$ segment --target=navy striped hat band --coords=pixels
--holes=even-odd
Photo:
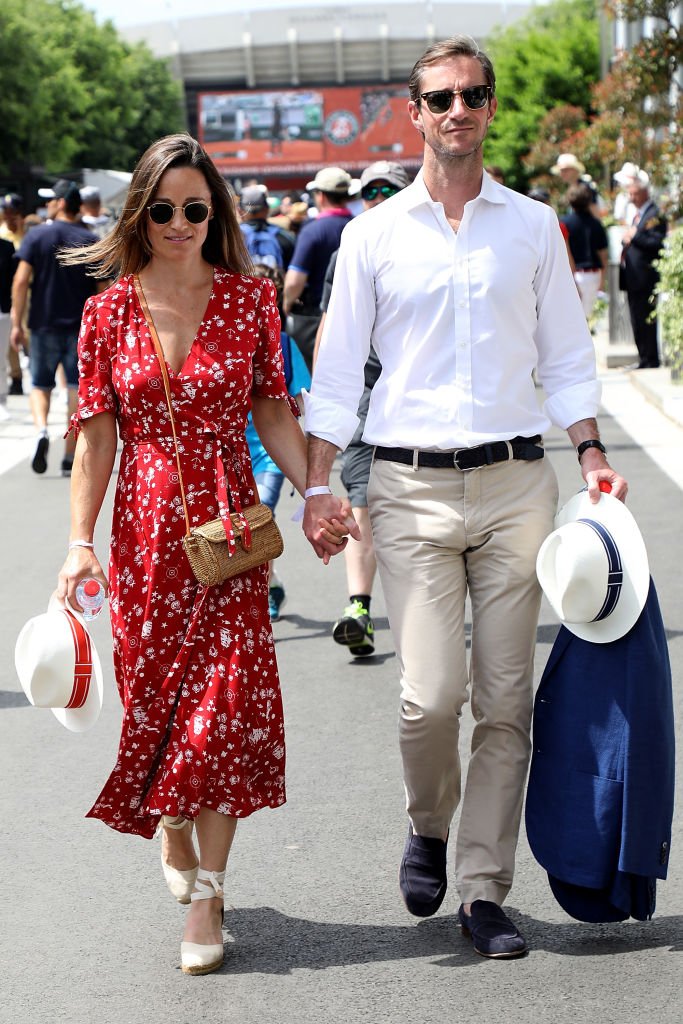
[[[592,621],[596,622],[607,618],[614,610],[619,600],[623,584],[623,569],[618,548],[610,532],[601,524],[595,521],[587,519],[576,520],[590,527],[599,537],[605,550],[608,561],[608,578],[606,595],[602,607]]]

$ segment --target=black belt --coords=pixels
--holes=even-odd
[[[402,448],[375,447],[374,456],[378,460],[399,462],[403,464],[436,468],[455,468],[463,471],[511,460],[533,461],[544,457],[544,448],[540,445],[541,435],[527,438],[518,436],[508,441],[497,441],[470,448],[462,448],[454,451],[442,452],[426,451]]]

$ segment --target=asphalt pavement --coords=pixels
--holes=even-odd
[[[0,1020],[22,1024],[212,1024],[393,1022],[397,1024],[532,1024],[680,1022],[681,953],[683,949],[683,870],[680,815],[675,825],[669,881],[659,884],[654,920],[594,926],[572,920],[558,907],[521,831],[515,884],[505,907],[529,940],[530,954],[519,961],[489,961],[477,956],[456,926],[457,897],[453,887],[436,917],[422,921],[409,916],[400,899],[397,876],[406,827],[396,735],[398,672],[379,584],[372,604],[378,641],[375,657],[357,662],[331,640],[330,629],[346,600],[342,558],[324,568],[289,517],[299,502],[285,489],[277,512],[287,546],[279,570],[288,592],[282,620],[274,626],[284,696],[288,744],[288,804],[278,811],[262,811],[240,824],[226,879],[226,959],[222,971],[204,978],[186,977],[178,967],[184,911],[165,889],[159,862],[159,843],[116,834],[85,816],[115,761],[121,713],[112,677],[108,625],[98,620],[93,631],[105,674],[105,706],[97,726],[83,736],[66,732],[49,712],[29,707],[13,670],[13,643],[24,621],[46,606],[68,537],[68,481],[59,477],[64,409],[55,402],[49,470],[42,478],[30,470],[33,436],[26,399],[10,398],[11,421],[0,425],[0,489],[4,526],[0,540],[4,581],[0,622],[0,762],[3,778],[0,865],[4,896],[0,945]],[[630,481],[629,505],[644,535],[667,629],[676,690],[676,708],[680,709],[683,650],[682,520],[683,430],[634,384],[632,374],[606,370],[602,432],[612,462]],[[552,430],[545,441],[560,480],[562,502],[582,486],[575,456],[561,432]],[[537,634],[536,679],[538,683],[558,626],[545,601]],[[106,551],[112,488],[97,529],[97,549]],[[462,750],[466,758],[471,727],[469,712],[463,720]]]

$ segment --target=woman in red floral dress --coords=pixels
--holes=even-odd
[[[160,139],[143,155],[133,175],[128,200],[114,232],[102,241],[64,259],[92,263],[118,281],[85,305],[79,343],[80,373],[76,458],[73,466],[71,544],[56,593],[79,608],[74,592],[79,581],[89,576],[108,583],[92,546],[95,524],[114,464],[118,431],[123,444],[114,508],[108,587],[117,685],[124,708],[118,760],[90,814],[117,830],[150,838],[160,826],[163,830],[162,860],[170,891],[190,906],[182,949],[182,968],[189,973],[208,973],[222,964],[222,882],[237,820],[264,806],[276,807],[285,802],[285,749],[281,698],[268,606],[266,564],[211,588],[197,584],[182,547],[185,525],[173,438],[160,365],[138,291],[145,297],[161,342],[168,373],[190,521],[196,525],[219,515],[217,492],[224,479],[231,508],[238,510],[258,502],[244,431],[249,410],[270,454],[302,494],[305,487],[306,442],[290,407],[281,361],[279,318],[272,283],[249,276],[250,264],[227,186],[202,148],[187,134]],[[323,524],[319,554],[326,560],[343,546],[353,520]],[[191,836],[194,822],[199,845],[199,864]]]

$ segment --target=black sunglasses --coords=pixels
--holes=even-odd
[[[210,213],[210,207],[204,201],[191,201],[181,207],[175,207],[169,202],[156,202],[151,204],[148,209],[151,220],[158,225],[168,224],[172,220],[175,210],[182,210],[185,219],[192,224],[199,224],[205,221]]]
[[[374,201],[380,193],[386,200],[401,190],[397,187],[392,185],[384,185],[380,186],[374,185],[367,185],[361,191],[361,198],[367,201]]]
[[[481,109],[486,105],[492,88],[487,85],[480,85],[458,90],[436,90],[420,94],[420,99],[424,99],[431,113],[442,114],[450,110],[455,97],[460,95],[465,106],[473,110]]]

